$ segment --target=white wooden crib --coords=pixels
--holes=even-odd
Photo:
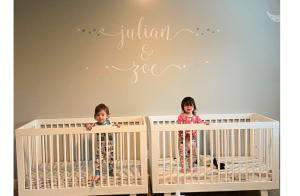
[[[137,194],[146,194],[148,190],[147,159],[147,129],[144,117],[111,117],[110,121],[121,124],[121,128],[105,126],[94,127],[91,131],[86,131],[85,124],[96,122],[92,118],[58,119],[35,120],[15,130],[16,140],[17,160],[18,182],[18,191],[20,196],[59,195],[101,195],[124,194],[136,195]],[[109,176],[108,167],[108,156],[105,160],[100,156],[100,179],[96,182],[91,181],[95,173],[95,156],[97,144],[97,133],[113,133],[113,149],[114,163],[113,176]]]
[[[262,195],[267,195],[267,189],[279,189],[279,122],[262,116],[257,114],[207,114],[199,116],[202,120],[211,122],[211,125],[197,124],[177,124],[178,115],[162,116],[149,116],[148,134],[150,155],[150,176],[153,193],[162,193],[169,195],[177,191],[182,192],[203,192],[226,191],[257,190],[261,190]],[[197,163],[189,166],[187,164],[188,159],[184,159],[185,168],[180,165],[178,150],[178,130],[197,130],[196,146],[198,147],[197,159]],[[213,160],[212,156],[217,159],[218,169],[213,166]],[[220,163],[225,163],[225,169],[220,170]],[[200,165],[200,158],[204,159],[204,164]],[[195,169],[192,173],[190,168]],[[191,138],[188,139],[192,142]]]

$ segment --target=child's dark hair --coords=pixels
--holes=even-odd
[[[182,100],[181,105],[181,107],[184,114],[185,110],[184,112],[184,106],[193,106],[194,108],[192,114],[195,115],[196,115],[197,108],[194,100],[192,97],[186,97]]]
[[[107,115],[110,115],[109,110],[109,108],[104,104],[103,103],[99,104],[97,107],[96,105],[94,116],[95,119],[97,115],[101,110],[104,110]]]

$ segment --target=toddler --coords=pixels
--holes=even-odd
[[[86,129],[90,130],[95,126],[114,126],[121,127],[119,126],[121,125],[112,123],[108,120],[110,113],[109,115],[109,110],[107,106],[106,105],[101,103],[95,109],[94,117],[97,122],[92,124],[86,124]],[[114,163],[113,154],[113,133],[108,134],[108,146],[106,147],[106,133],[101,133],[100,138],[101,136],[101,154],[102,160],[107,158],[105,157],[108,156],[109,164],[109,175],[112,176],[113,174]],[[95,175],[92,181],[96,181],[100,178],[100,174],[99,170],[100,168],[99,162],[100,164],[100,158],[99,139],[99,135],[97,132],[97,148],[96,161],[97,165]],[[108,154],[106,154],[106,148],[109,148],[108,149]]]
[[[190,131],[188,130],[185,131],[185,146],[184,148],[183,143],[184,135],[183,137],[183,131],[179,131],[178,138],[178,146],[180,159],[180,163],[182,167],[181,173],[182,172],[183,172],[184,163],[183,150],[185,149],[185,158],[188,158],[189,162],[188,165],[190,168],[191,158],[190,153],[192,153],[193,160],[193,164],[196,163],[196,159],[198,150],[196,144],[197,135],[195,130],[190,133]],[[203,122],[196,113],[197,110],[195,102],[193,98],[191,97],[185,97],[182,101],[181,106],[182,112],[178,117],[177,123],[180,124],[197,124],[202,123],[208,125],[211,123],[209,122]],[[190,144],[190,134],[192,135],[192,144]]]

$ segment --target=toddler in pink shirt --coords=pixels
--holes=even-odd
[[[193,164],[196,160],[198,150],[196,145],[196,141],[197,137],[196,131],[191,131],[187,130],[185,131],[179,131],[178,138],[178,146],[180,159],[180,163],[182,167],[183,168],[184,166],[184,162],[183,155],[184,155],[183,151],[185,148],[185,158],[188,158],[189,162],[188,165],[190,168],[191,158],[190,153],[192,153],[193,160]],[[198,115],[196,115],[197,108],[194,99],[191,97],[186,97],[182,100],[181,107],[183,112],[178,116],[177,124],[198,124],[202,123],[208,125],[211,123],[209,122],[203,122]],[[192,136],[192,144],[190,144],[190,133]],[[185,144],[185,147],[183,146],[183,140]],[[182,168],[181,172],[185,171],[183,169]],[[185,138],[184,136],[183,134],[185,134]]]

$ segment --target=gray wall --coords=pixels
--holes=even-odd
[[[188,95],[195,99],[198,109],[198,114],[209,113],[243,113],[254,112],[280,121],[279,79],[280,69],[280,23],[272,20],[266,12],[279,16],[279,0],[213,0],[209,1],[157,0],[146,1],[136,0],[91,0],[87,1],[73,0],[15,0],[14,9],[14,129],[34,119],[45,118],[61,118],[92,117],[95,106],[100,103],[106,103],[111,111],[112,116],[141,116],[179,114],[181,100]],[[169,37],[149,38],[125,38],[121,48],[119,44],[121,40],[121,35],[112,36],[123,31],[126,36],[127,29],[137,35],[140,18],[145,19],[140,30],[142,36],[146,30],[149,37],[152,29],[153,36],[156,28],[160,35],[162,28],[170,27]],[[157,65],[153,70],[146,73],[140,70],[136,81],[132,81],[134,74],[134,70],[124,71],[133,67],[133,62],[141,68],[144,63],[151,68],[153,64]],[[153,51],[149,58],[142,50],[146,43],[149,47],[146,52]],[[104,29],[103,33],[98,31]]]

